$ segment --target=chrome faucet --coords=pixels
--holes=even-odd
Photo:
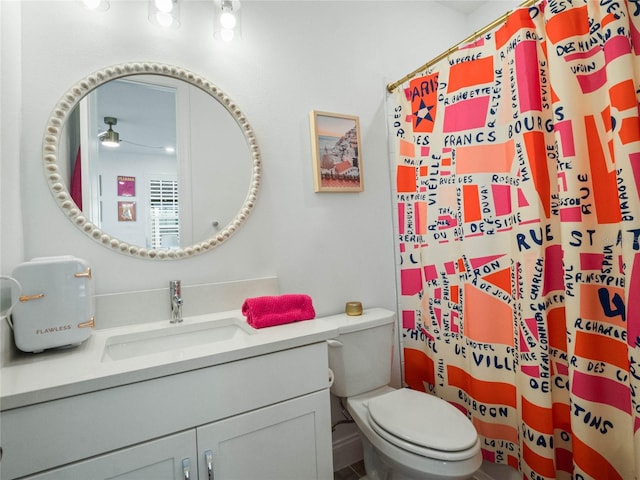
[[[182,314],[182,306],[183,302],[181,294],[181,280],[171,280],[170,283],[171,316],[170,323],[179,323],[183,321]]]

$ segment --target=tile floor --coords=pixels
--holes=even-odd
[[[362,478],[366,475],[363,461],[359,462],[344,468],[338,471],[334,472],[334,480],[358,480]],[[473,477],[474,480],[484,480],[482,479],[490,480],[494,478],[482,472],[478,472],[478,475]],[[500,477],[500,476],[496,478],[507,478],[505,477]],[[517,476],[512,478],[517,479]]]
[[[365,472],[363,460],[359,462],[344,468],[338,471],[334,472],[334,480],[357,480],[365,476]]]

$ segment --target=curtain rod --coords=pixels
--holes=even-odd
[[[387,89],[389,93],[392,93],[397,87],[438,62],[458,50],[460,46],[472,42],[492,30],[506,21],[513,10],[511,10],[473,34],[466,38],[417,69],[406,75],[398,81],[388,84]],[[529,7],[540,0],[526,0],[517,8]]]

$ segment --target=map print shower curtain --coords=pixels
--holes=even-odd
[[[499,29],[462,48],[395,91],[392,134],[395,138],[397,155],[396,178],[399,240],[401,311],[405,382],[410,388],[427,391],[448,400],[469,416],[480,435],[484,459],[518,468],[526,479],[640,479],[640,149],[639,93],[640,89],[640,3],[636,1],[599,0],[549,0],[514,11]]]

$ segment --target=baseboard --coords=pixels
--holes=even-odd
[[[363,457],[362,444],[359,433],[356,431],[333,441],[333,468],[335,472],[360,461]]]

